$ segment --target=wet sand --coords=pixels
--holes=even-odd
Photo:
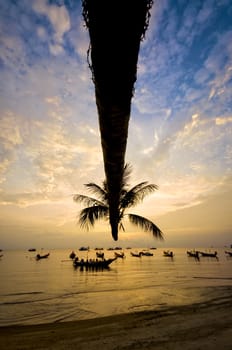
[[[192,305],[167,308],[159,311],[148,311],[77,321],[29,326],[9,326],[0,328],[0,340],[1,348],[8,350],[50,349],[62,350],[66,349],[91,350],[101,349],[106,350],[132,349],[179,350],[232,350],[232,296],[230,287],[225,295],[220,295],[206,302]]]

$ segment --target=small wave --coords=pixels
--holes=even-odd
[[[33,299],[21,300],[5,301],[0,303],[0,306],[6,305],[10,305],[25,304],[35,303],[44,302],[52,300],[58,299],[61,297],[58,295],[54,296],[51,296],[38,299]]]
[[[100,315],[96,314],[98,313],[89,310],[81,309],[76,309],[78,310],[64,312],[55,318],[54,322],[56,323],[68,321],[79,319],[83,319],[94,318]]]
[[[17,296],[30,295],[43,294],[43,292],[41,291],[35,291],[31,292],[22,292],[14,293],[4,294],[1,296]]]
[[[24,301],[11,301],[13,302],[8,301],[0,303],[0,306],[7,305],[11,305],[24,304],[33,303],[39,301],[44,301],[42,300],[26,300]]]
[[[198,279],[210,279],[214,280],[212,279],[227,280],[232,280],[232,277],[218,277],[204,276],[193,276],[193,278]]]
[[[139,305],[134,305],[130,307],[128,307],[128,310],[132,310],[145,309],[150,308],[154,305],[150,304],[137,304]]]

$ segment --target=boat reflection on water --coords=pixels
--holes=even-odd
[[[200,254],[199,251],[191,250],[192,251],[187,251],[187,253],[188,257],[192,257],[198,260],[200,259],[199,254]]]

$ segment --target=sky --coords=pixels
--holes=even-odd
[[[193,247],[225,246],[232,244],[232,71],[232,4],[230,0],[170,0],[154,1],[149,26],[139,51],[137,78],[132,104],[125,161],[131,164],[133,169],[130,180],[131,187],[143,181],[158,185],[158,190],[136,207],[130,209],[131,213],[143,215],[158,225],[164,234],[164,241],[157,241],[148,233],[144,233],[124,220],[125,232],[119,232],[119,242],[113,242],[109,224],[103,220],[88,232],[78,226],[78,214],[83,207],[72,200],[75,193],[90,195],[83,184],[94,182],[101,185],[104,178],[103,161],[93,83],[87,61],[87,52],[89,45],[89,36],[83,20],[81,1],[71,0],[0,0],[0,230],[0,249],[24,249],[32,247],[57,248],[72,248],[83,246]]]

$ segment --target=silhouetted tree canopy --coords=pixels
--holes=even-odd
[[[118,227],[124,231],[123,219],[126,215],[130,222],[145,231],[151,232],[154,238],[163,239],[163,235],[160,229],[150,220],[141,216],[135,214],[127,213],[127,209],[131,208],[143,201],[144,197],[158,189],[156,185],[152,184],[148,184],[148,182],[144,181],[129,189],[128,180],[132,169],[130,165],[126,164],[124,168],[122,180],[121,184],[122,184],[119,195],[119,203],[118,208],[119,218]],[[107,182],[103,181],[102,187],[92,182],[85,185],[89,191],[93,193],[97,198],[79,194],[74,195],[73,200],[88,206],[80,211],[79,218],[80,226],[86,228],[87,230],[94,225],[97,220],[104,219],[109,220],[109,195]]]

